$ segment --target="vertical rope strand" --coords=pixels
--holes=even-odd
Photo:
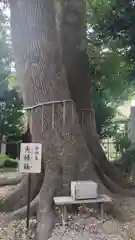
[[[84,117],[84,113],[82,109],[81,118],[81,122],[82,128],[83,130],[83,125]]]
[[[43,135],[43,131],[44,119],[44,106],[42,104],[42,110],[41,123],[41,132]]]
[[[66,121],[66,102],[64,100],[63,105],[63,127],[65,127]]]
[[[32,118],[33,112],[31,108],[29,115],[30,113],[29,117],[29,121],[30,127],[31,132],[32,132],[33,126]]]
[[[53,102],[52,107],[52,129],[54,129],[55,125],[55,118],[54,120],[55,114],[55,106]]]
[[[92,131],[92,116],[93,112],[91,111],[89,111],[89,121],[90,127],[89,125],[90,131]]]
[[[72,110],[71,108],[72,114],[71,112],[72,120],[72,126],[74,123],[74,105],[72,101],[71,105],[72,103]]]

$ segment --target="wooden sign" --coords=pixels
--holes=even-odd
[[[38,143],[23,143],[21,144],[20,157],[19,168],[19,172],[24,173],[40,173],[41,171],[41,166],[42,150],[42,144]]]

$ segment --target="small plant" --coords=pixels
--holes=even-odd
[[[0,168],[17,168],[18,164],[19,163],[15,160],[9,157],[8,155],[4,154],[0,154]]]

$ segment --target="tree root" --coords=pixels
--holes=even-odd
[[[105,175],[104,176],[104,182],[107,187],[112,191],[110,192],[117,194],[115,193],[125,196],[135,196],[135,193],[133,192],[129,189],[125,189],[121,188],[121,186],[114,182],[109,178]]]
[[[90,136],[90,139],[86,139],[87,145],[89,149],[92,154],[94,160],[102,170],[105,175],[118,185],[119,185],[122,187],[120,188],[131,189],[133,188],[133,185],[128,182],[123,176],[121,172],[108,161],[102,148],[97,137],[92,136],[92,139]],[[96,150],[95,147],[95,146],[97,146]]]
[[[46,192],[45,196],[44,194],[45,192],[44,190],[46,189],[42,189],[40,196],[39,207],[38,212],[38,216],[37,223],[38,221],[37,231],[34,239],[41,239],[48,240],[49,237],[51,237],[52,231],[55,225],[55,215],[53,211],[52,204],[53,200],[53,196],[52,196]],[[42,193],[44,196],[44,198],[42,198]],[[53,191],[52,193],[54,193]],[[44,199],[44,202],[43,200]]]
[[[1,204],[0,205],[0,211],[3,212],[12,212],[26,205],[27,201],[27,197],[28,181],[28,177],[29,176],[25,175],[22,180],[20,184],[18,184],[14,190],[10,193],[6,195],[3,199],[0,200]],[[33,173],[31,181],[32,180],[31,196],[31,200],[32,200],[36,197],[40,190],[42,183],[43,179],[43,175],[42,173],[40,174],[34,174]]]
[[[134,195],[132,191],[130,190],[121,188],[121,186],[114,182],[109,178],[107,178],[109,177],[105,175],[99,167],[98,165],[95,165],[95,169],[98,175],[103,183],[110,191],[112,193],[125,195],[125,196],[127,195],[132,196]]]
[[[3,177],[5,178],[0,178],[0,187],[3,186],[11,185],[15,185],[21,182],[22,178],[23,178],[21,174],[20,176],[18,176],[13,178],[9,178]]]
[[[62,185],[62,178],[61,167],[60,163],[61,155],[59,155],[59,146],[57,146],[59,140],[57,137],[57,143],[56,145],[56,140],[55,138],[53,139],[54,143],[53,144],[49,146],[44,157],[49,155],[51,161],[48,161],[44,159],[45,167],[46,165],[44,179],[39,195],[39,198],[37,212],[37,230],[35,235],[33,239],[36,240],[48,240],[49,237],[51,237],[52,231],[55,225],[55,214],[53,208],[53,197],[57,195],[57,194],[60,190]],[[53,146],[55,142],[56,146]]]
[[[135,151],[135,147],[134,146],[130,146],[122,155],[119,159],[113,161],[112,164],[118,168],[123,175],[124,176],[125,176],[128,180],[130,176],[131,178],[132,172],[132,168],[134,164]],[[135,186],[134,182],[132,182],[133,186]]]
[[[26,217],[27,210],[27,206],[25,206],[15,211],[10,213],[7,215],[8,219],[8,221],[12,221],[18,219],[22,219]],[[39,195],[37,195],[37,197],[33,199],[31,203],[30,204],[30,217],[34,216],[36,214],[37,210],[37,206],[39,198]]]

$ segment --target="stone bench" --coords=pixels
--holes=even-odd
[[[102,194],[97,197],[98,198],[90,199],[78,200],[74,200],[71,196],[63,197],[54,197],[54,201],[55,205],[58,205],[62,207],[62,222],[64,226],[67,222],[68,217],[67,206],[70,205],[74,205],[83,204],[98,203],[100,205],[101,211],[101,217],[103,220],[104,216],[104,203],[106,202],[110,202],[112,201],[111,198],[104,194]]]

